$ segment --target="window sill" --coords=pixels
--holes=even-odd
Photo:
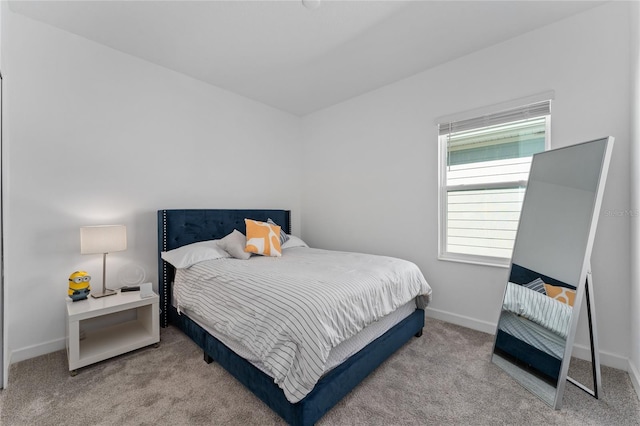
[[[452,255],[448,255],[439,255],[437,260],[445,261],[462,263],[493,267],[504,268],[509,268],[511,265],[511,259],[481,258],[476,258],[457,256]]]

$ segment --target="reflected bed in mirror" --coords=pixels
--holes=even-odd
[[[571,321],[572,308],[576,293],[576,287],[520,266],[513,264],[506,290],[497,329],[494,353],[494,358],[499,356],[497,363],[508,366],[507,361],[527,373],[527,387],[535,387],[542,398],[552,406],[555,395]],[[521,380],[526,377],[521,374]]]
[[[534,154],[515,241],[509,278],[505,290],[496,332],[492,361],[528,389],[554,408],[560,409],[582,300],[587,299],[590,334],[592,339],[595,391],[589,393],[597,397],[599,366],[595,328],[595,310],[589,301],[590,283],[587,278],[590,273],[590,259],[613,142],[613,138],[609,137],[540,153]],[[571,380],[575,384],[588,391],[583,385]]]

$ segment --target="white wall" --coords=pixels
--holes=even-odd
[[[80,256],[79,233],[80,225],[123,223],[128,229],[128,251],[108,255],[108,276],[117,281],[120,268],[132,262],[145,268],[148,280],[157,283],[156,236],[156,210],[164,208],[281,208],[293,210],[293,231],[300,230],[300,195],[299,168],[301,125],[299,118],[249,100],[5,10],[10,16],[3,21],[3,72],[5,76],[6,166],[6,306],[9,351],[13,362],[64,347],[65,327],[65,298],[69,273],[81,268],[93,275],[92,285],[101,286],[101,256]]]
[[[429,315],[494,333],[508,269],[437,261],[438,174],[437,117],[495,104],[551,90],[556,92],[552,106],[551,143],[554,148],[613,134],[616,141],[602,210],[617,212],[629,210],[629,39],[628,4],[615,2],[459,59],[306,117],[304,121],[305,143],[304,159],[303,234],[311,245],[329,248],[379,253],[407,258],[418,264],[433,288],[434,296]],[[626,369],[629,346],[629,216],[602,215],[600,220],[592,260],[598,316],[598,326],[603,363]],[[575,342],[586,345],[587,337],[583,325]]]
[[[631,153],[630,157],[631,165],[630,169],[631,195],[631,210],[634,214],[631,219],[630,237],[631,241],[630,253],[631,257],[631,277],[630,284],[631,288],[630,307],[630,333],[629,370],[636,392],[640,397],[640,261],[640,216],[640,3],[632,2],[630,17],[631,39],[631,49],[630,53],[631,65],[631,91],[632,95],[631,104]]]

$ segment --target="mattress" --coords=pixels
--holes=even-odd
[[[392,327],[411,314],[416,308],[415,302],[412,301],[402,306],[395,311],[381,319],[367,326],[357,334],[339,344],[335,347],[331,349],[325,368],[324,375],[330,371],[386,332]],[[268,370],[256,356],[247,348],[240,343],[221,334],[205,324],[204,320],[187,310],[183,313],[204,329],[211,335],[220,341],[237,354],[253,364],[257,368],[266,374],[270,375]]]
[[[566,340],[548,329],[526,318],[505,310],[503,310],[500,317],[499,324],[499,329],[520,340],[562,361],[566,344]]]

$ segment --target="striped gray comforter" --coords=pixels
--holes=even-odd
[[[546,295],[511,282],[508,282],[503,303],[503,309],[526,318],[552,331],[563,338],[567,338],[571,322],[572,307],[564,303],[562,303]]]
[[[290,402],[295,403],[308,394],[322,375],[331,348],[357,333],[369,324],[392,312],[397,308],[415,298],[418,308],[424,308],[430,300],[432,290],[416,265],[404,260],[388,257],[299,247],[284,250],[282,257],[254,256],[248,260],[228,258],[201,262],[187,269],[178,269],[175,277],[174,290],[179,310],[188,309],[204,319],[208,326],[238,341],[254,353],[262,362]]]

